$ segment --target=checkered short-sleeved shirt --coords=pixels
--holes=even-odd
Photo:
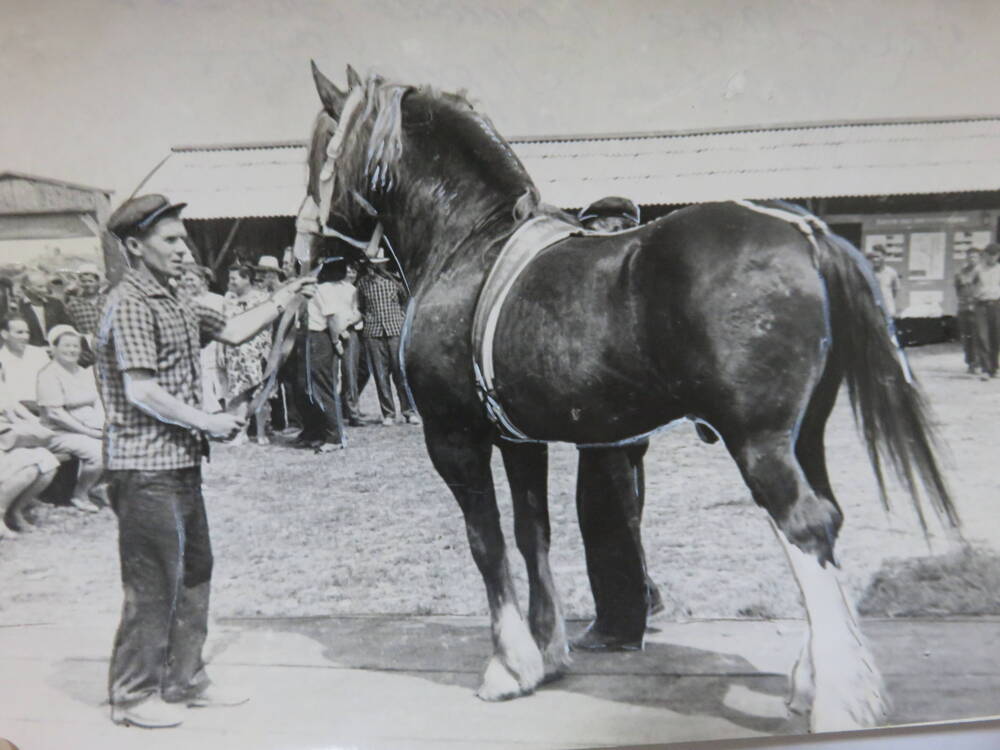
[[[198,431],[162,421],[142,411],[126,398],[123,374],[131,370],[154,372],[157,383],[174,397],[196,408],[201,406],[200,347],[224,329],[225,319],[221,312],[202,305],[193,309],[177,298],[144,270],[131,270],[110,293],[103,311],[97,338],[97,370],[101,396],[106,412],[104,446],[106,466],[110,470],[163,470],[192,467],[200,464],[202,437]]]
[[[95,334],[100,320],[100,314],[106,296],[99,294],[92,297],[71,297],[66,300],[65,306],[76,330],[85,335]]]
[[[370,273],[358,281],[357,285],[364,322],[362,336],[369,338],[399,336],[404,322],[405,293],[399,283],[375,273]]]

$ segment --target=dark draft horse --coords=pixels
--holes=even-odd
[[[883,496],[882,463],[888,460],[915,499],[921,488],[953,525],[958,520],[934,456],[926,408],[894,341],[877,292],[857,250],[805,213],[769,214],[737,202],[690,206],[634,230],[615,235],[566,237],[541,253],[517,279],[499,314],[493,348],[496,396],[513,423],[537,441],[610,446],[579,471],[597,477],[589,503],[607,506],[622,501],[616,478],[631,471],[620,445],[683,417],[710,424],[738,465],[756,503],[766,510],[778,530],[808,612],[809,637],[792,673],[790,708],[809,712],[816,731],[874,725],[886,711],[881,681],[838,578],[833,549],[843,518],[827,475],[823,428],[845,380]],[[477,393],[471,328],[481,288],[505,240],[528,218],[556,210],[542,205],[532,181],[508,144],[463,96],[348,74],[348,91],[342,91],[312,66],[323,109],[314,130],[309,193],[320,207],[319,222],[338,231],[363,235],[380,223],[413,293],[402,342],[406,379],[423,418],[427,453],[462,508],[473,558],[485,582],[494,647],[477,694],[488,701],[523,696],[564,671],[569,659],[562,612],[548,560],[547,457],[545,443],[504,440]],[[493,447],[499,446],[512,492],[517,545],[526,563],[531,589],[526,624],[511,580],[490,467]],[[635,590],[628,601],[645,602],[641,570],[620,578]],[[622,555],[622,565],[642,568],[641,556]]]

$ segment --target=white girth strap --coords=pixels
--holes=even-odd
[[[499,428],[504,439],[535,442],[518,429],[510,420],[495,394],[494,344],[497,326],[502,307],[514,284],[524,270],[540,253],[557,242],[581,231],[580,227],[553,216],[544,215],[532,218],[520,226],[507,241],[496,258],[480,293],[473,319],[472,331],[473,359],[477,389],[489,417]]]
[[[829,231],[825,223],[817,217],[810,214],[803,215],[787,210],[777,208],[762,206],[747,200],[735,200],[734,203],[749,210],[772,217],[793,225],[806,237],[813,249],[814,259],[818,262],[818,255],[819,250],[815,235],[815,230],[825,233]]]

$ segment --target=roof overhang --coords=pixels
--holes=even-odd
[[[956,193],[1000,190],[1000,117],[972,117],[951,119],[781,125],[711,131],[578,136],[513,137],[510,142],[547,202],[574,209],[606,195],[623,195],[643,205],[673,205],[733,199],[792,199]],[[184,218],[201,219],[296,215],[305,190],[307,144],[299,142],[176,147],[143,187],[144,192],[160,192],[189,204]]]

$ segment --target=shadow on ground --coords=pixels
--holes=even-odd
[[[607,654],[575,654],[568,675],[539,689],[545,691],[567,691],[598,699],[646,707],[657,707],[683,714],[719,717],[753,731],[775,735],[807,731],[806,721],[801,718],[747,713],[726,699],[734,690],[742,696],[753,695],[769,706],[782,705],[787,685],[787,676],[761,672],[740,656],[676,645],[649,643],[643,652]],[[430,618],[369,618],[234,620],[244,627],[289,632],[308,637],[321,645],[325,659],[341,667],[403,673],[444,685],[467,688],[471,701],[491,646],[489,628],[474,620],[467,625]],[[570,632],[582,629],[583,623],[575,623]]]

